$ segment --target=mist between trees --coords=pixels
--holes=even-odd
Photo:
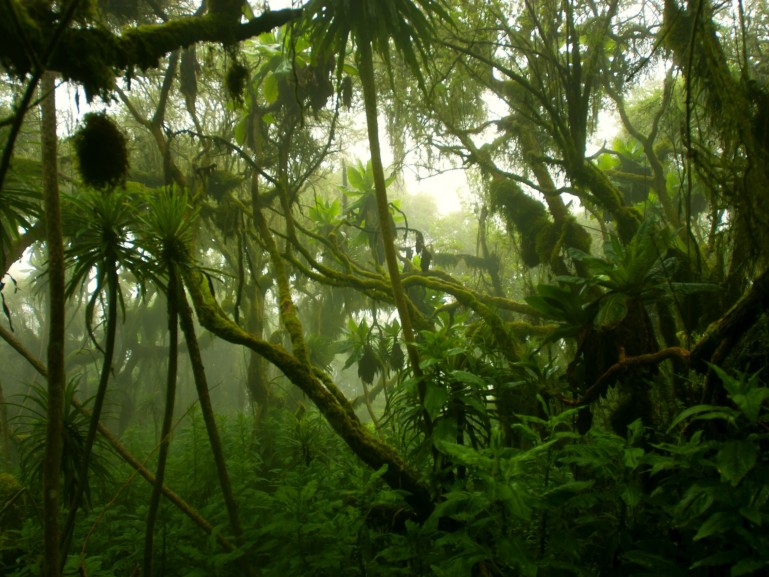
[[[769,561],[766,383],[769,282],[769,128],[766,55],[769,21],[765,3],[580,1],[316,0],[277,11],[243,0],[5,1],[0,4],[0,244],[3,268],[0,373],[0,574],[9,576],[386,575],[464,576],[659,575],[764,575]],[[416,190],[413,176],[442,175],[437,194]],[[460,211],[442,211],[443,197],[466,183]],[[599,119],[616,118],[616,133],[604,142]]]

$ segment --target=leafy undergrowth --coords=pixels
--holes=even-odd
[[[572,432],[573,411],[545,418],[523,417],[517,426],[529,449],[505,448],[501,434],[493,430],[488,446],[478,449],[438,440],[435,447],[449,468],[440,475],[442,493],[430,518],[420,524],[410,515],[403,494],[386,487],[379,472],[369,470],[354,459],[315,413],[276,413],[255,432],[252,422],[244,416],[220,420],[244,530],[239,548],[228,552],[216,541],[219,531],[232,540],[200,414],[187,415],[174,434],[168,474],[170,485],[216,527],[208,536],[173,506],[164,502],[158,525],[155,568],[164,577],[240,576],[248,566],[257,575],[287,577],[296,575],[371,576],[416,575],[434,576],[509,575],[537,576],[596,575],[764,575],[769,564],[767,432],[767,419],[761,407],[769,392],[755,377],[736,378],[719,371],[731,401],[729,406],[694,406],[681,413],[666,431],[653,431],[633,422],[626,438],[595,429],[584,437]],[[80,519],[65,573],[100,577],[133,575],[141,564],[149,487],[113,458],[109,480],[102,478],[94,489],[94,508]],[[38,575],[40,527],[34,503],[28,503],[26,520],[16,533],[4,532],[2,572],[10,577]],[[136,455],[152,453],[154,434],[137,430],[126,439]]]

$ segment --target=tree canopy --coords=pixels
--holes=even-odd
[[[724,5],[704,0],[625,1],[435,0],[315,0],[279,11],[244,0],[0,1],[0,246],[2,250],[3,366],[14,367],[0,377],[0,520],[0,569],[9,575],[44,574],[274,574],[429,575],[762,574],[767,567],[766,388],[769,243],[769,144],[766,52],[768,12],[764,3]],[[426,192],[433,176],[449,173],[466,183],[460,211],[445,212],[443,191]]]

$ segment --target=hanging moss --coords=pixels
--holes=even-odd
[[[194,109],[195,102],[198,91],[197,82],[197,78],[200,68],[196,54],[195,46],[194,45],[185,49],[182,53],[179,68],[179,87],[186,100],[188,108]]]
[[[379,365],[375,354],[370,344],[366,343],[363,349],[363,353],[361,357],[358,361],[358,377],[365,383],[372,384],[376,374],[379,370]]]
[[[547,245],[555,243],[549,239],[553,234],[558,235],[557,231],[553,233],[553,225],[549,220],[547,211],[544,205],[526,194],[513,180],[498,179],[491,183],[490,190],[491,209],[504,217],[509,230],[515,229],[520,235],[521,257],[525,265],[530,268],[540,264],[542,251],[547,252]]]
[[[234,101],[240,104],[243,104],[243,96],[249,73],[247,68],[240,60],[236,60],[228,67],[226,74],[225,82],[228,96]]]
[[[348,111],[351,108],[352,104],[353,88],[352,84],[352,80],[350,76],[344,76],[342,83],[342,100],[343,104]]]
[[[564,234],[564,245],[572,248],[576,248],[586,253],[590,253],[591,244],[592,240],[590,235],[572,216],[565,222],[566,230]]]
[[[238,187],[243,181],[243,177],[233,174],[226,170],[213,170],[205,181],[207,194],[213,198],[218,202],[223,202],[226,198],[229,192]]]
[[[754,120],[752,125],[754,136],[759,144],[766,150],[769,150],[769,91],[766,86],[762,86],[759,82],[752,80],[747,83],[747,93],[752,105],[752,115]]]
[[[26,46],[42,46],[44,36],[35,14],[37,3],[27,2],[23,4],[14,0],[0,2],[0,64],[11,72],[23,76],[31,70],[31,64]],[[17,20],[20,26],[14,25]]]
[[[90,113],[84,116],[84,126],[74,135],[73,140],[80,174],[84,183],[97,189],[107,189],[124,184],[129,166],[126,138],[114,123],[104,113]]]
[[[85,30],[80,34],[65,35],[60,42],[53,58],[52,66],[61,72],[63,78],[82,83],[89,103],[96,96],[106,96],[115,86],[115,72],[110,64],[117,49],[115,38],[109,31],[95,28]]]

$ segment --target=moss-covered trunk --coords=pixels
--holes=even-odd
[[[63,447],[63,424],[66,380],[65,367],[65,284],[63,238],[58,182],[55,85],[55,75],[47,71],[42,78],[42,152],[44,209],[46,217],[46,243],[48,256],[49,308],[49,337],[47,353],[48,371],[46,449],[43,470],[43,524],[44,538],[43,577],[57,577],[61,575],[60,522],[59,516],[61,503],[60,484],[61,462]]]

